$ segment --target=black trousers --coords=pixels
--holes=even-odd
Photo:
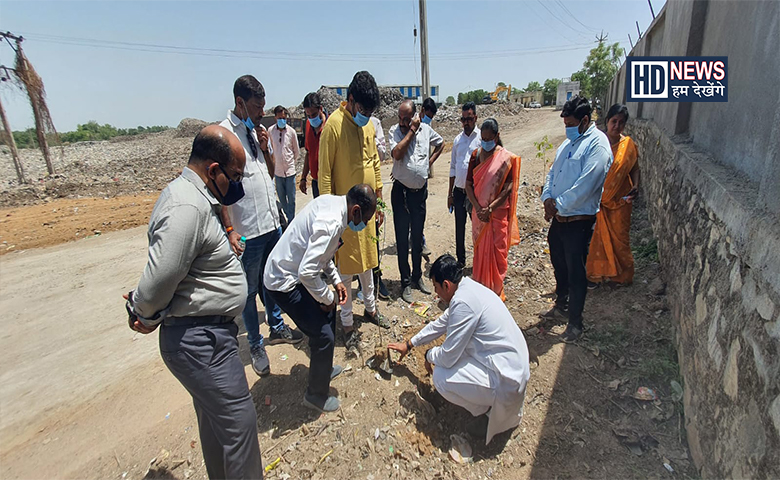
[[[590,241],[592,237],[595,219],[563,223],[554,219],[549,230],[548,238],[551,260],[554,270],[556,281],[556,304],[563,308],[568,300],[569,324],[581,328],[583,324],[582,314],[584,307],[587,290],[586,264]]]
[[[333,364],[335,337],[335,311],[325,312],[320,308],[321,304],[315,300],[303,285],[299,284],[291,291],[287,292],[267,291],[284,312],[288,314],[300,331],[307,335],[309,339],[310,355],[309,381],[307,391],[308,395],[322,402],[327,401]]]
[[[453,207],[455,218],[456,253],[457,261],[464,266],[466,262],[465,233],[467,216],[471,215],[471,204],[464,189],[458,187],[454,187],[453,192]]]
[[[427,182],[421,189],[414,190],[408,188],[396,180],[393,184],[391,198],[398,256],[398,262],[402,288],[409,286],[412,282],[419,280],[422,276],[422,262],[423,232],[426,215],[426,205],[428,194]],[[411,245],[412,269],[409,264],[410,232],[411,230]]]
[[[239,357],[237,336],[238,328],[235,322],[216,325],[161,326],[159,340],[161,355],[166,366],[192,396],[198,422],[202,451],[208,475],[212,479],[260,479],[264,476],[258,439],[256,412],[248,386],[243,365]]]

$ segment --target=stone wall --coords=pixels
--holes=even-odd
[[[667,284],[667,293],[672,311],[680,366],[685,385],[684,406],[688,441],[693,459],[704,478],[780,478],[780,281],[780,227],[776,216],[757,207],[758,183],[732,167],[717,162],[693,143],[687,135],[671,137],[653,121],[632,119],[627,130],[639,147],[643,186]]]

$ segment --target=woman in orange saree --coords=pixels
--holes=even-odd
[[[516,213],[521,162],[520,158],[503,148],[499,135],[498,124],[495,119],[489,118],[481,126],[482,148],[475,150],[470,161],[466,185],[466,193],[473,207],[472,220],[472,231],[474,248],[473,279],[489,288],[505,300],[503,283],[508,269],[508,252],[510,247],[520,242]]]
[[[588,278],[591,289],[603,282],[628,285],[632,283],[634,272],[634,262],[630,246],[630,232],[632,204],[638,193],[639,177],[638,152],[636,146],[630,137],[621,134],[629,117],[627,108],[623,105],[615,104],[609,110],[606,117],[607,135],[612,146],[614,160],[605,180],[600,209],[597,214],[595,226],[586,265]]]

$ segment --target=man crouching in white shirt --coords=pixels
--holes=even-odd
[[[446,334],[445,343],[427,350],[425,366],[432,375],[434,387],[446,400],[462,407],[478,418],[466,425],[468,433],[478,438],[485,437],[486,446],[496,434],[516,427],[521,422],[526,388],[529,377],[529,353],[522,333],[505,305],[494,292],[469,278],[463,278],[463,267],[450,255],[442,255],[431,266],[430,275],[437,295],[448,304],[447,310],[435,321],[426,326],[410,340],[400,343],[389,344],[388,348],[401,352],[401,359],[414,347],[427,344]]]
[[[347,292],[332,258],[341,245],[341,235],[347,227],[358,232],[372,217],[376,210],[376,194],[369,185],[360,184],[351,188],[346,196],[322,195],[312,201],[295,217],[269,256],[264,273],[264,284],[269,294],[281,308],[309,338],[310,354],[309,384],[303,399],[304,406],[323,412],[331,412],[339,409],[340,399],[329,395],[330,380],[342,372],[342,367],[333,365],[336,304],[342,305],[346,304]],[[320,275],[323,271],[335,287],[335,293],[331,291]]]

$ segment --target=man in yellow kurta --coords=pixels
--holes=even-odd
[[[374,189],[378,198],[382,199],[382,186],[379,155],[374,141],[375,129],[369,118],[380,102],[377,84],[369,72],[357,72],[348,88],[347,100],[328,118],[320,136],[319,153],[319,185],[321,194],[344,195],[355,185],[365,183]],[[347,337],[346,348],[356,346],[357,338],[354,334],[351,285],[355,274],[359,276],[363,291],[366,319],[381,326],[389,326],[385,318],[379,313],[376,303],[372,270],[379,262],[376,245],[377,237],[374,219],[366,223],[351,225],[342,235],[343,244],[339,249],[336,257],[339,270],[348,293],[346,303],[341,308],[340,318]],[[378,209],[380,225],[383,221],[383,213]]]

